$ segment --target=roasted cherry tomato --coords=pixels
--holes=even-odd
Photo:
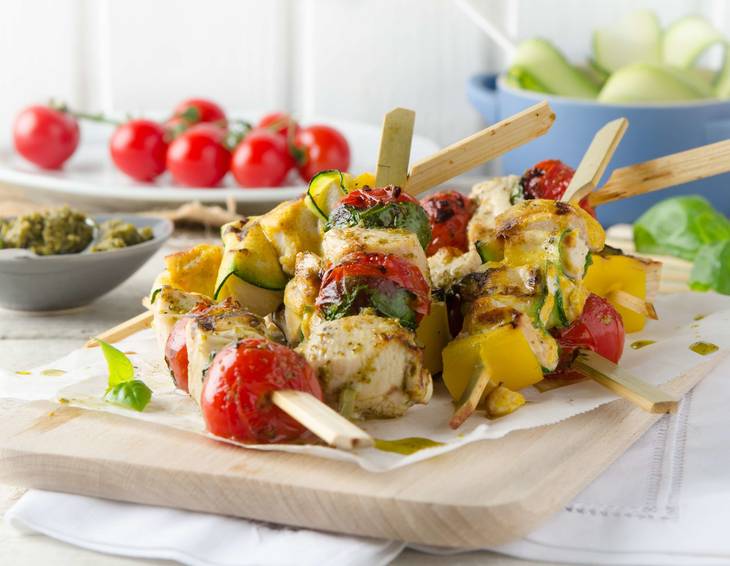
[[[290,131],[295,135],[300,129],[298,124],[289,114],[282,112],[274,112],[265,115],[258,123],[258,128],[264,128],[284,136],[286,137]]]
[[[432,194],[421,201],[423,207],[429,219],[432,233],[432,240],[427,250],[427,255],[431,256],[444,247],[451,247],[456,248],[464,252],[468,251],[467,227],[475,208],[471,199],[457,191],[445,191]]]
[[[557,370],[552,376],[572,376],[569,367],[573,360],[578,349],[585,349],[593,351],[614,363],[618,363],[622,355],[624,346],[624,326],[620,315],[606,299],[591,293],[586,301],[581,316],[566,328],[558,329],[553,331],[561,352],[560,362]]]
[[[135,179],[144,182],[153,180],[166,170],[166,155],[168,145],[165,138],[166,132],[162,126],[149,120],[133,120],[120,126],[113,134],[110,141],[110,151],[112,159],[117,167],[123,172]]]
[[[230,151],[224,146],[225,132],[221,127],[210,124],[199,124],[186,131],[174,140],[168,148],[166,161],[167,167],[175,180],[180,184],[193,187],[214,187],[220,182],[229,169],[231,158]]]
[[[191,319],[188,317],[183,317],[175,323],[168,337],[165,349],[165,360],[176,387],[188,393],[188,353],[186,343],[186,329]]]
[[[263,338],[250,338],[228,345],[217,353],[208,371],[201,397],[201,407],[206,426],[212,434],[246,443],[272,443],[296,440],[306,432],[304,428],[271,402],[271,393],[282,389],[304,391],[322,401],[322,392],[315,373],[304,357],[290,349]]]
[[[386,228],[403,229],[414,233],[418,238],[421,245],[425,250],[431,241],[431,230],[428,217],[418,201],[414,198],[401,190],[400,187],[389,186],[382,188],[365,188],[353,191],[344,197],[330,215],[324,230],[354,226],[362,226],[368,228]]]
[[[192,98],[183,101],[176,106],[173,115],[174,118],[182,118],[191,125],[202,122],[219,122],[223,123],[226,119],[225,113],[219,105],[212,101],[200,98]]]
[[[58,169],[74,152],[78,145],[80,135],[77,120],[68,113],[45,106],[31,106],[20,112],[15,121],[13,129],[13,135],[15,148],[24,158],[40,167],[48,169]]]
[[[329,268],[324,274],[316,305],[323,317],[330,320],[356,314],[363,308],[373,308],[384,316],[399,319],[402,325],[408,328],[415,329],[420,321],[430,310],[430,288],[419,268],[397,256],[374,253],[356,252],[345,257],[342,262]]]
[[[256,129],[248,134],[238,145],[234,151],[231,164],[231,170],[238,184],[243,187],[276,187],[282,184],[293,165],[293,161],[289,154],[285,138],[271,131],[264,129]]]
[[[565,192],[574,174],[575,170],[559,160],[554,159],[542,161],[524,173],[520,181],[525,199],[542,199],[559,200]],[[581,207],[596,218],[594,209],[589,204],[586,196],[580,203]]]
[[[303,179],[308,182],[320,171],[331,169],[335,169],[346,172],[350,164],[350,149],[346,138],[338,131],[330,126],[322,125],[313,125],[300,129],[295,138],[295,145],[297,154],[298,170]]]

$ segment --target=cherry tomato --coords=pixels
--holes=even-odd
[[[295,135],[300,129],[298,124],[289,114],[282,112],[273,112],[262,117],[258,124],[257,128],[264,128],[284,136],[287,136],[291,127]]]
[[[13,131],[15,148],[24,158],[40,167],[48,169],[58,169],[74,152],[78,145],[80,135],[77,120],[70,114],[45,106],[33,106],[23,109],[15,120]]]
[[[233,154],[231,165],[231,170],[238,184],[243,187],[275,187],[281,185],[293,165],[293,161],[289,155],[285,138],[273,132],[263,129],[257,129],[248,134],[237,146]]]
[[[569,367],[578,349],[585,349],[593,351],[614,363],[618,363],[622,355],[624,346],[624,328],[621,316],[607,300],[595,294],[590,294],[586,301],[581,316],[566,328],[557,330],[553,332],[561,351],[559,369],[548,377],[576,377]]]
[[[190,124],[205,122],[224,122],[226,119],[225,113],[219,105],[212,101],[200,98],[192,98],[185,100],[177,105],[173,113],[173,117],[181,117]]]
[[[468,251],[467,226],[474,211],[474,203],[470,198],[456,191],[446,191],[435,193],[420,201],[429,218],[432,232],[432,240],[427,250],[427,255],[431,256],[444,247],[454,247],[464,252]]]
[[[542,199],[559,200],[565,192],[576,170],[558,160],[553,159],[542,161],[524,173],[520,182],[526,199]],[[594,209],[589,204],[586,196],[580,203],[581,207],[596,218]]]
[[[112,159],[117,167],[132,178],[141,181],[151,181],[165,171],[166,154],[168,145],[165,139],[165,130],[157,123],[147,120],[133,120],[120,126],[113,134],[110,141],[110,150]]]
[[[356,252],[346,256],[341,262],[331,267],[324,273],[316,305],[325,318],[332,319],[358,313],[362,308],[373,307],[384,315],[399,318],[404,326],[414,328],[429,313],[431,300],[430,288],[419,268],[397,256],[390,254]],[[402,290],[407,291],[407,297],[402,297]]]
[[[379,188],[372,188],[368,187],[350,192],[340,200],[339,205],[346,206],[350,206],[359,210],[364,210],[378,205],[396,202],[406,202],[419,203],[416,199],[402,190],[400,187],[391,186]]]
[[[231,159],[230,151],[224,145],[225,132],[222,128],[209,124],[199,124],[186,131],[174,140],[170,145],[167,152],[166,164],[175,181],[183,185],[194,187],[214,187],[220,182],[228,171]]]
[[[188,316],[177,321],[169,334],[165,348],[165,360],[171,374],[176,387],[188,393],[188,355],[186,343],[186,329],[191,320]]]
[[[322,401],[322,391],[314,371],[303,356],[286,347],[262,338],[250,338],[228,345],[217,353],[209,369],[202,392],[201,407],[206,426],[212,434],[246,443],[272,443],[296,440],[306,432],[304,428],[272,403],[270,399],[272,392],[284,389],[304,391]]]
[[[319,171],[330,169],[335,169],[346,172],[350,164],[350,150],[348,142],[342,134],[332,127],[324,125],[313,125],[302,129],[297,134],[295,140],[295,146],[301,154],[297,159],[298,163],[297,167],[302,178],[308,182]]]

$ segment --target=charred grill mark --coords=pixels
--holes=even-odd
[[[567,203],[560,201],[555,201],[555,213],[558,215],[564,215],[571,214],[572,210],[571,206]]]

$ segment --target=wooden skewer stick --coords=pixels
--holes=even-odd
[[[652,303],[643,300],[631,294],[621,290],[615,290],[608,294],[607,299],[629,310],[643,315],[653,320],[659,320],[655,309]]]
[[[578,357],[573,364],[572,368],[587,376],[648,412],[655,413],[675,412],[678,404],[677,400],[660,389],[641,380],[624,371],[617,365],[591,351],[581,351]]]
[[[474,374],[470,380],[457,405],[454,413],[449,422],[449,426],[453,429],[459,428],[476,410],[491,380],[489,372],[483,367],[479,372]]]
[[[595,135],[573,176],[569,185],[561,198],[563,202],[580,201],[595,189],[611,159],[628,126],[628,120],[624,118],[619,118],[604,125]]]
[[[417,195],[477,166],[492,160],[509,151],[547,133],[555,119],[555,115],[547,102],[542,102],[451,145],[413,165],[405,188],[410,195]]]
[[[702,146],[689,150],[665,156],[652,160],[614,170],[604,186],[589,195],[589,204],[596,206],[689,182],[730,172],[730,139]]]
[[[374,439],[367,433],[309,393],[292,390],[283,390],[272,393],[272,402],[278,407],[328,444],[336,448],[346,450],[369,447],[374,446]]]
[[[406,185],[411,146],[415,120],[415,112],[411,110],[402,108],[396,108],[385,115],[382,129],[378,159],[376,170],[376,186],[380,187],[390,185],[394,185],[402,188]]]
[[[98,346],[97,338],[109,343],[115,343],[139,331],[150,327],[152,321],[153,315],[151,311],[146,311],[112,328],[101,333],[95,338],[89,340],[84,346],[84,348],[93,348]]]

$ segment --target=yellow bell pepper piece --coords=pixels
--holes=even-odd
[[[366,186],[375,187],[376,183],[374,173],[366,172],[359,175],[353,179],[351,185],[352,187],[349,191],[361,189]],[[349,182],[346,186],[350,187]]]
[[[647,296],[647,281],[645,265],[639,259],[629,256],[616,255],[603,257],[594,255],[592,264],[587,271],[584,283],[590,292],[610,300],[610,293],[617,290],[626,292],[644,301]],[[612,302],[613,305],[622,317],[625,332],[630,333],[643,330],[647,318],[642,314],[632,311]]]
[[[440,301],[436,301],[431,304],[430,313],[422,320],[416,331],[416,337],[417,343],[423,347],[423,359],[425,367],[434,375],[442,371],[442,352],[451,339],[448,322],[447,311],[445,303]]]
[[[502,385],[500,385],[486,396],[486,412],[488,417],[492,419],[504,416],[517,410],[526,403],[525,397],[520,393],[512,390]]]
[[[453,399],[459,400],[475,372],[485,368],[489,373],[491,382],[500,383],[514,391],[518,390],[538,382],[543,379],[542,369],[522,331],[510,325],[505,325],[487,332],[453,340],[443,351],[443,380]]]

